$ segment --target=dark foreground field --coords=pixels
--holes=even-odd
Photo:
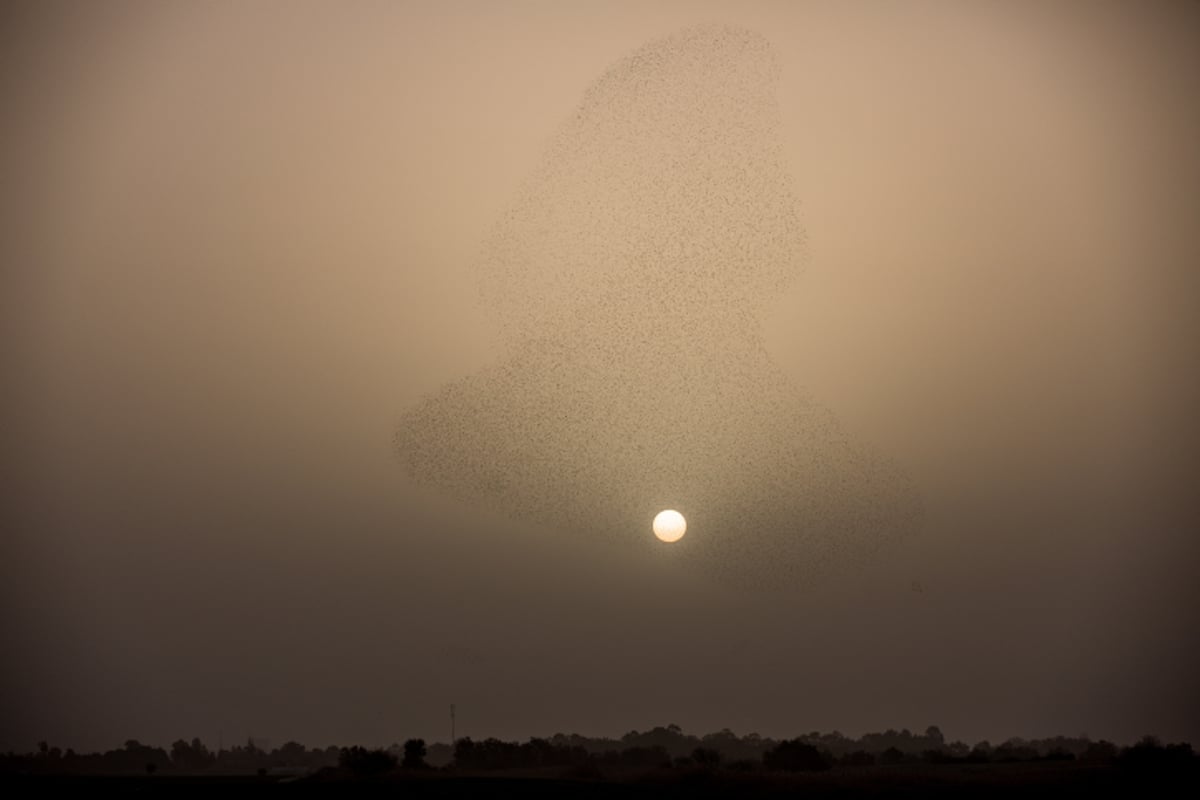
[[[822,773],[789,774],[760,772],[743,774],[699,769],[672,769],[616,775],[571,776],[562,772],[461,774],[449,772],[401,773],[369,779],[348,777],[333,770],[305,778],[281,779],[269,776],[3,776],[0,789],[45,792],[98,792],[126,795],[195,795],[232,790],[240,795],[301,796],[365,795],[425,798],[476,797],[501,798],[801,797],[806,798],[900,797],[1002,797],[1031,796],[1082,797],[1200,797],[1198,771],[1160,773],[1109,766],[1068,763],[1007,764],[957,765],[907,764],[858,768],[841,767]]]

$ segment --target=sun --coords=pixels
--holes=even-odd
[[[676,542],[682,538],[686,531],[686,521],[682,514],[675,510],[669,509],[659,512],[654,518],[652,526],[654,534],[659,540],[669,543]]]

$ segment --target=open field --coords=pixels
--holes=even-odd
[[[1068,763],[1014,763],[978,765],[941,765],[911,764],[857,768],[841,767],[822,773],[739,773],[688,768],[573,777],[561,770],[538,773],[530,771],[479,773],[434,772],[421,774],[399,773],[372,779],[352,779],[330,770],[308,778],[284,780],[268,776],[3,776],[0,784],[12,790],[157,794],[197,794],[223,790],[264,793],[273,796],[327,796],[346,793],[428,798],[461,797],[517,798],[581,797],[586,798],[661,797],[774,797],[797,796],[808,798],[883,797],[1012,797],[1030,792],[1099,797],[1193,796],[1200,787],[1200,774],[1195,770],[1169,774],[1127,770],[1111,766]]]

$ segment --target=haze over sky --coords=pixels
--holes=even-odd
[[[79,750],[188,737],[366,744],[448,737],[447,704],[457,703],[459,735],[522,738],[561,731],[613,735],[671,722],[697,734],[724,727],[771,736],[939,725],[950,740],[1084,733],[1126,742],[1147,732],[1200,743],[1198,525],[1196,266],[1200,261],[1200,49],[1200,7],[1185,3],[357,3],[170,4],[7,3],[0,18],[0,339],[3,343],[0,749],[30,749],[39,738]],[[806,239],[804,271],[769,307],[762,336],[775,365],[838,417],[843,430],[898,463],[922,497],[923,526],[860,563],[781,589],[727,585],[687,563],[508,518],[415,481],[399,464],[391,442],[400,416],[436,391],[503,358],[495,326],[479,305],[479,251],[590,86],[624,55],[683,28],[713,22],[765,36],[779,67],[780,133]]]

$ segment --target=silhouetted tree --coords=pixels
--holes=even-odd
[[[105,759],[110,767],[109,771],[114,771],[130,773],[144,771],[151,773],[161,768],[169,768],[170,760],[165,750],[161,748],[146,746],[135,740],[131,739],[126,741],[124,749],[119,751],[112,751],[105,754]],[[149,769],[150,765],[154,766],[153,770]]]
[[[749,761],[757,764],[761,762],[762,754],[765,748],[762,739],[756,734],[739,737],[727,727],[717,732],[705,735],[700,740],[700,746],[715,750],[720,754],[723,763],[728,765],[736,761]]]
[[[215,761],[215,757],[198,738],[193,738],[190,743],[182,739],[175,741],[172,745],[170,755],[171,761],[176,770],[191,771],[207,770]]]
[[[425,760],[427,753],[426,745],[424,739],[408,739],[404,745],[404,753],[402,765],[404,769],[426,769],[428,766]]]
[[[991,760],[992,748],[990,742],[986,740],[982,740],[974,745],[967,756],[966,761],[974,763],[985,763]]]
[[[638,747],[629,747],[619,751],[611,751],[603,755],[603,762],[607,765],[642,768],[654,768],[670,766],[671,762],[671,756],[663,746]]]
[[[960,740],[956,740],[945,745],[945,749],[950,755],[959,759],[965,759],[971,751],[970,747]]]
[[[305,747],[300,743],[293,741],[289,741],[271,753],[272,761],[278,766],[293,767],[302,766],[306,764],[308,760],[308,754]]]
[[[1021,738],[1014,738],[1005,742],[994,750],[991,757],[991,761],[1004,762],[1029,761],[1036,760],[1039,756],[1038,750]]]
[[[1157,737],[1145,736],[1134,745],[1126,748],[1120,752],[1116,762],[1122,766],[1139,769],[1168,770],[1191,766],[1195,762],[1194,753],[1190,744],[1184,743],[1171,744],[1164,746]]]
[[[1106,740],[1100,740],[1100,741],[1089,743],[1080,758],[1085,761],[1092,762],[1112,762],[1118,755],[1119,751],[1116,745]]]
[[[766,768],[784,770],[825,769],[834,763],[850,767],[920,761],[930,764],[973,762],[1078,760],[1095,765],[1115,762],[1140,781],[1164,775],[1169,783],[1200,764],[1188,743],[1166,744],[1151,736],[1120,750],[1108,741],[1091,742],[1086,736],[1060,736],[1030,740],[1012,738],[994,749],[986,740],[971,748],[959,741],[946,744],[933,725],[918,736],[904,730],[865,734],[858,740],[836,733],[813,732],[782,743],[753,734],[739,737],[727,729],[700,738],[684,734],[675,726],[662,726],[643,733],[632,731],[622,740],[558,734],[548,739],[533,738],[524,743],[488,739],[478,743],[465,738],[456,742],[456,764],[467,768],[485,770],[566,766],[577,776],[602,776],[601,768],[622,767],[646,770],[672,766],[700,766],[683,777],[712,778],[703,772],[722,764],[732,771]],[[102,753],[80,754],[39,741],[33,753],[0,755],[0,774],[160,774],[167,771],[199,771],[217,765],[222,773],[261,774],[280,767],[312,770],[337,764],[358,775],[373,775],[393,769],[402,755],[405,769],[426,767],[433,749],[417,738],[393,746],[387,751],[332,747],[308,749],[292,741],[268,753],[251,742],[212,754],[199,739],[174,741],[169,753],[131,739],[121,748]],[[899,744],[872,752],[867,745],[893,740]],[[449,745],[440,745],[444,752],[440,763],[446,763]],[[913,748],[942,741],[941,747]],[[688,747],[682,753],[669,748]]]
[[[349,747],[340,750],[339,763],[340,767],[360,776],[373,776],[387,772],[395,768],[397,764],[396,757],[384,750],[380,749],[369,750],[360,746]]]

